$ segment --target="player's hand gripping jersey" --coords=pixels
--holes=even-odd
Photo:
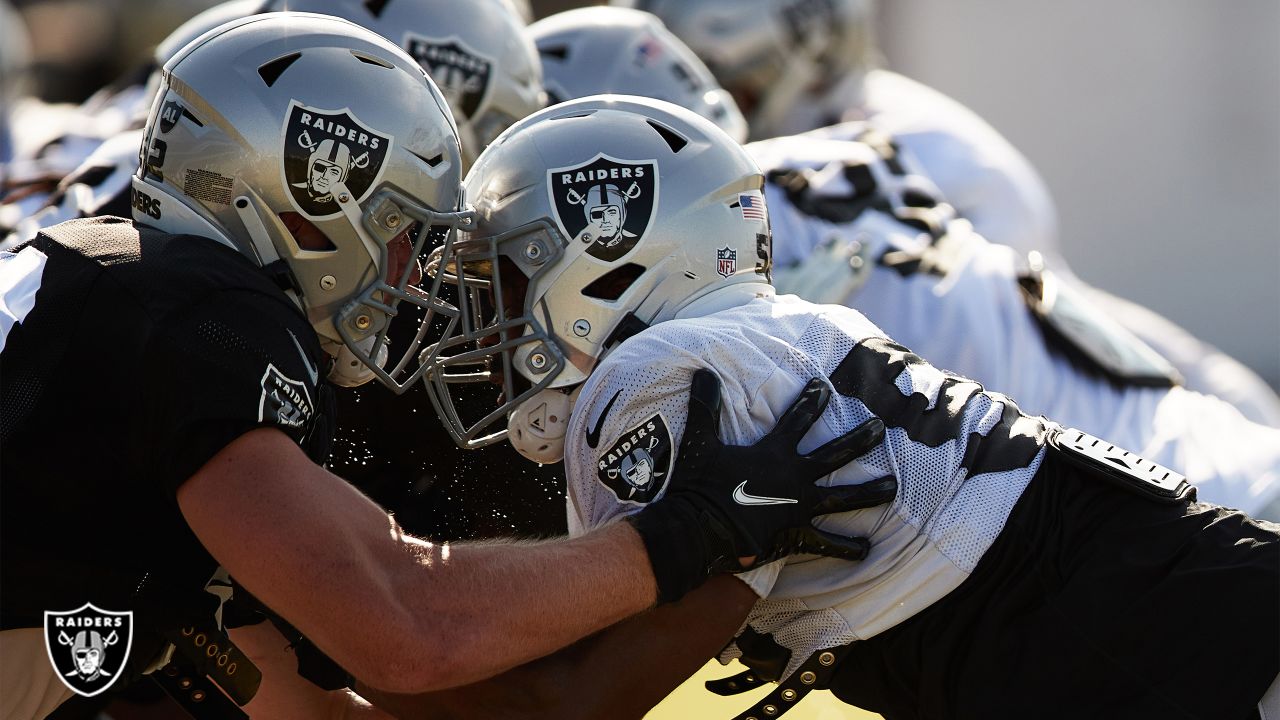
[[[1204,500],[1275,518],[1280,500],[1280,430],[1253,424],[1229,403],[1173,385],[1169,364],[1091,304],[1077,281],[1046,268],[1036,270],[1014,249],[988,242],[944,203],[932,182],[912,170],[911,160],[874,133],[861,142],[801,136],[754,143],[748,148],[767,173],[766,193],[774,235],[775,283],[781,292],[793,292],[814,301],[839,303],[857,308],[892,337],[938,365],[1016,398],[1023,409],[1107,439],[1194,479]]]
[[[824,530],[871,539],[870,555],[861,563],[815,558],[773,563],[741,576],[761,596],[748,621],[756,631],[770,633],[792,653],[788,673],[815,651],[873,636],[929,606],[962,582],[1001,530],[1006,517],[1041,463],[1046,422],[1022,415],[1010,400],[933,368],[888,339],[859,313],[845,308],[817,306],[792,298],[765,297],[706,317],[661,323],[630,339],[608,355],[586,383],[567,432],[566,457],[569,530],[574,536],[636,511],[663,495],[686,422],[687,393],[694,370],[706,367],[717,374],[724,390],[722,429],[726,442],[749,443],[762,437],[810,377],[828,377],[835,391],[826,413],[799,448],[808,451],[876,416],[887,426],[883,445],[829,477],[830,484],[858,484],[893,474],[900,489],[893,504],[832,516],[816,524]],[[753,494],[748,476],[735,499],[745,504],[786,501]]]

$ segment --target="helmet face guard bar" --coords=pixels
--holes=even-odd
[[[425,365],[412,363],[437,316],[447,316],[456,311],[452,306],[436,302],[441,278],[434,278],[429,288],[425,290],[411,283],[420,258],[433,248],[452,243],[458,230],[472,227],[475,213],[469,209],[446,212],[435,211],[393,188],[382,188],[367,204],[354,227],[367,246],[377,248],[382,274],[343,307],[334,319],[334,325],[343,343],[358,360],[367,366],[382,384],[398,394],[402,394],[423,376]],[[408,347],[387,361],[380,351],[389,346],[388,335],[393,319],[400,315],[403,301],[420,308],[424,314]],[[389,246],[412,222],[418,224],[409,256],[392,285],[386,278],[390,261]]]
[[[492,237],[449,241],[432,253],[425,272],[433,278],[431,312],[448,318],[442,338],[424,350],[419,361],[424,368],[428,395],[445,426],[460,448],[474,449],[506,440],[507,414],[534,395],[550,386],[568,364],[566,354],[548,330],[550,317],[537,318],[534,297],[538,278],[557,264],[553,261],[563,253],[565,240],[545,219]],[[460,385],[481,382],[501,384],[502,400],[496,407],[468,411],[458,392]],[[528,284],[521,299],[509,296],[527,276]],[[457,299],[456,307],[437,294],[446,287]],[[513,300],[522,300],[519,311],[509,302]],[[520,275],[504,281],[503,272]],[[495,366],[495,359],[500,359],[500,371]]]

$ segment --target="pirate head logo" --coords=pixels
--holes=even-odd
[[[303,427],[314,417],[314,408],[307,385],[300,381],[292,380],[273,365],[269,363],[261,381],[258,417],[259,421],[291,427]],[[319,375],[311,375],[313,387]],[[308,373],[313,372],[308,365]]]
[[[366,197],[379,179],[393,140],[390,136],[380,134],[361,122],[348,110],[328,111],[304,106],[295,101],[290,104],[284,127],[283,177],[295,207],[307,217],[323,219],[335,216],[340,212],[336,197],[345,191],[358,203]]]
[[[128,658],[132,639],[132,611],[118,612],[106,611],[87,603],[76,610],[61,612],[45,611],[44,626],[47,651],[52,665],[65,685],[75,693],[88,697],[96,696],[108,689],[118,677]]]
[[[626,255],[643,236],[651,221],[657,205],[658,186],[655,160],[633,161],[620,160],[601,154],[585,164],[548,170],[548,186],[559,225],[569,239],[588,244],[587,253],[601,260],[614,261]]]
[[[622,501],[644,504],[653,500],[665,485],[672,458],[672,443],[669,431],[661,414],[656,414],[647,420],[624,433],[620,439],[598,458],[597,471],[599,481],[611,490]]]
[[[491,84],[493,60],[472,50],[458,38],[436,39],[407,34],[404,44],[406,51],[425,69],[444,95],[449,107],[467,119],[475,118],[487,99]]]

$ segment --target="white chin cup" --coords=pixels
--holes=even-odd
[[[372,369],[362,361],[344,343],[325,342],[324,349],[335,358],[327,377],[336,386],[349,388],[363,385],[376,377]],[[373,358],[381,369],[386,363],[388,358],[388,348],[384,343]],[[376,335],[372,335],[356,344],[368,355],[376,340]]]
[[[571,412],[581,389],[581,384],[569,394],[560,389],[543,389],[508,413],[508,439],[515,450],[528,459],[541,464],[555,463],[563,459],[564,453],[565,435]]]

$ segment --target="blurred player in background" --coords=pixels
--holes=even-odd
[[[823,303],[839,303],[861,310],[889,335],[937,364],[1019,399],[1022,408],[1108,439],[1196,479],[1201,499],[1280,521],[1280,430],[1253,423],[1224,400],[1183,389],[1171,364],[1115,322],[1070,278],[1029,264],[1012,249],[988,241],[955,211],[942,191],[895,138],[867,123],[849,122],[821,131],[748,144],[747,150],[764,170],[774,238],[774,283],[780,291]],[[557,14],[529,28],[544,59],[544,74],[555,95],[567,99],[600,93],[625,93],[672,100],[733,131],[729,103],[706,103],[723,91],[712,81],[688,82],[685,76],[700,77],[701,66],[685,61],[694,70],[641,72],[636,58],[688,58],[684,45],[649,14],[622,8],[589,8]]]
[[[1060,257],[1057,218],[1048,190],[1029,162],[992,127],[962,105],[932,89],[881,67],[872,32],[873,0],[612,0],[612,4],[636,7],[654,13],[705,61],[726,89],[733,93],[749,122],[753,139],[764,139],[818,129],[848,120],[866,120],[892,136],[894,142],[911,154],[953,207],[990,241],[1016,249],[1023,255],[1035,250],[1067,285],[1075,282]],[[1248,368],[1152,311],[1110,294],[1080,285],[1079,290],[1132,333],[1171,362],[1189,389],[1224,398],[1254,422],[1280,428],[1280,396]],[[840,127],[815,133],[842,137]]]
[[[871,539],[868,561],[852,567],[803,557],[716,582],[677,605],[633,620],[489,682],[406,701],[400,710],[418,717],[637,717],[712,654],[741,658],[752,670],[715,687],[728,694],[775,679],[782,687],[739,717],[777,717],[814,687],[830,687],[839,699],[895,718],[1006,716],[1250,717],[1280,670],[1280,651],[1268,639],[1280,631],[1280,526],[1190,499],[1182,476],[1085,434],[1022,413],[1011,399],[927,364],[852,310],[772,294],[764,178],[748,154],[713,124],[673,105],[631,97],[607,96],[571,101],[524,120],[484,153],[467,178],[467,195],[477,200],[478,224],[431,258],[430,271],[477,296],[455,311],[460,319],[492,292],[492,312],[475,325],[461,320],[432,350],[427,378],[445,424],[460,444],[471,444],[496,418],[464,419],[449,397],[480,363],[503,370],[510,417],[561,418],[563,434],[545,437],[536,452],[566,457],[571,535],[608,525],[662,496],[683,431],[718,424],[749,439],[779,413],[775,405],[812,375],[827,375],[834,400],[809,445],[878,416],[888,429],[882,447],[832,477],[833,485],[871,485],[891,467],[902,486],[893,505],[832,517],[822,527]],[[628,252],[604,262],[579,236],[584,223],[571,199],[604,175],[636,177]],[[765,505],[787,500],[755,496],[744,481],[737,501]],[[700,388],[713,377],[722,378],[725,398]],[[512,422],[510,435],[540,426]]]

